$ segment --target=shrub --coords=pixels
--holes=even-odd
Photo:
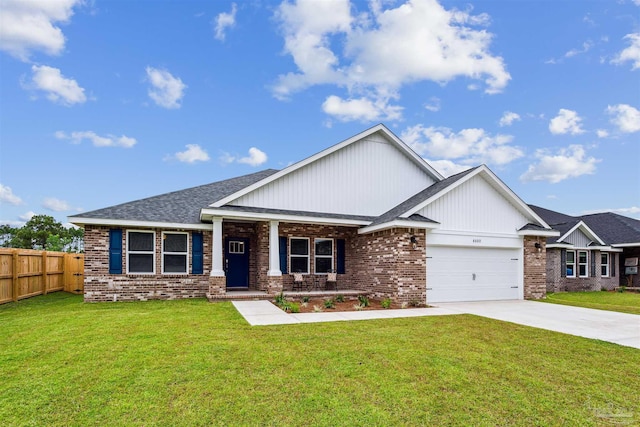
[[[328,299],[324,301],[324,307],[328,309],[332,309],[335,308],[335,303],[333,299]]]
[[[345,300],[343,295],[339,294],[336,297],[336,302],[343,303]]]
[[[282,291],[281,293],[275,296],[275,304],[281,307],[286,303],[286,299]]]
[[[363,310],[363,307],[359,304],[354,304],[354,306],[353,306],[355,310],[359,311]]]
[[[381,303],[382,308],[387,309],[391,307],[392,302],[390,298],[385,298]]]
[[[323,311],[322,307],[318,306],[319,305],[314,305],[313,307],[313,311],[316,312],[323,312]]]
[[[626,289],[626,287],[625,286],[621,286],[617,288],[617,291],[620,293],[624,293]]]
[[[290,304],[289,302],[289,311],[292,313],[299,313],[300,311],[300,306],[296,303],[291,302]]]
[[[302,302],[304,303],[308,303],[310,301],[310,297],[308,296],[303,296],[302,298]]]
[[[367,296],[363,295],[359,295],[358,297],[359,305],[363,307],[368,307],[369,305],[369,300]]]
[[[419,300],[415,299],[411,299],[409,302],[409,306],[414,307],[421,307],[422,305],[422,304]]]

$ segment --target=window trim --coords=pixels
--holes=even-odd
[[[566,275],[567,278],[573,278],[577,277],[576,274],[577,273],[576,266],[576,251],[574,250],[567,250],[566,253],[566,260],[565,265],[566,263],[565,269],[567,270]],[[573,268],[572,269],[573,274],[569,275],[568,271],[568,267],[570,264]],[[573,255],[573,262],[569,262],[569,254],[572,253]]]
[[[330,270],[335,270],[335,248],[334,243],[335,243],[333,238],[314,238],[314,274],[325,275],[329,272],[317,272],[317,267],[316,260],[319,258],[325,258],[323,259],[331,258],[331,265]],[[318,255],[316,251],[316,243],[320,241],[331,241],[331,255]]]
[[[190,258],[189,243],[189,233],[180,231],[162,231],[162,237],[160,250],[161,254],[161,270],[163,275],[189,275],[190,264],[189,260]],[[164,242],[166,234],[182,234],[186,235],[186,252],[165,252],[164,247]],[[186,259],[185,264],[185,272],[165,272],[165,255],[184,255]]]
[[[126,232],[126,274],[145,275],[156,275],[156,230],[150,230],[128,229]],[[134,254],[151,254],[153,262],[153,272],[130,272],[130,266],[131,264],[129,255],[133,253]],[[153,251],[130,251],[130,233],[145,233],[153,235]]]
[[[602,278],[603,277],[609,278],[610,276],[610,263],[611,257],[609,253],[610,252],[601,252],[601,268],[600,273]],[[607,263],[602,263],[603,256],[606,256],[607,261],[605,262]],[[602,269],[604,266],[606,269],[606,274],[602,274],[603,270]]]
[[[310,247],[310,238],[306,237],[297,237],[293,236],[289,238],[289,268],[290,274],[294,273],[293,269],[292,258],[307,258],[307,267],[306,272],[300,272],[300,274],[310,274],[310,260],[311,256]],[[307,255],[298,255],[292,253],[292,240],[307,240]]]
[[[577,252],[578,264],[578,272],[577,270],[578,277],[583,278],[588,278],[589,276],[589,251],[585,250],[578,250]],[[581,252],[585,254],[585,261],[584,263],[580,262],[580,256]],[[580,274],[580,266],[584,266],[585,270],[585,274],[583,275]]]

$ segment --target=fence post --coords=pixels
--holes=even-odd
[[[47,295],[47,261],[48,257],[46,251],[42,251],[42,281],[43,295]]]
[[[13,250],[12,253],[12,293],[13,301],[16,302],[18,301],[18,277],[19,279],[18,270],[19,272],[18,252],[17,250]]]

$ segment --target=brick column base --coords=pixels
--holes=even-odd
[[[276,295],[282,292],[283,290],[283,277],[281,276],[268,276],[267,281],[267,293],[271,295]]]
[[[546,298],[546,241],[544,237],[525,236],[524,241],[524,299],[539,299]],[[539,244],[539,248],[535,247],[536,243]]]
[[[209,276],[209,289],[207,295],[206,295],[208,299],[213,299],[217,296],[224,295],[226,294],[226,277],[222,276]]]

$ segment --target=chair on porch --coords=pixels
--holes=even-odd
[[[325,288],[329,286],[329,283],[333,285],[336,291],[338,290],[337,279],[337,274],[335,270],[330,270],[327,274],[326,283]]]
[[[292,290],[294,291],[299,290],[303,290],[305,284],[303,275],[300,273],[293,273],[293,286]]]

